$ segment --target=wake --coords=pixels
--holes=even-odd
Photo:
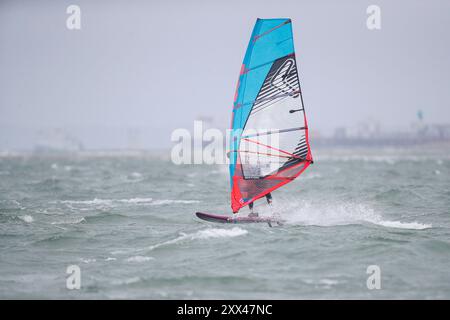
[[[364,204],[346,203],[320,204],[307,201],[294,202],[287,204],[277,204],[276,208],[280,213],[287,224],[297,224],[311,226],[333,226],[357,224],[361,224],[368,223],[390,228],[409,229],[420,230],[432,228],[432,225],[418,222],[405,222],[393,220],[386,220],[372,208]]]

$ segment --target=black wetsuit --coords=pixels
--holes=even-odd
[[[272,199],[271,193],[269,193],[265,195],[266,199],[269,204],[271,203]],[[250,204],[249,202],[249,209],[251,210],[253,209],[253,205],[254,205],[252,201]]]

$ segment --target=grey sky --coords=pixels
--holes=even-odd
[[[50,1],[2,1],[0,5],[0,148],[32,148],[41,129],[63,128],[79,139],[89,148],[120,148],[129,146],[130,131],[137,137],[136,147],[158,148],[170,146],[170,132],[177,127],[192,128],[193,120],[200,116],[212,116],[216,126],[225,128],[229,126],[235,86],[245,50],[256,18],[292,17],[299,71],[310,128],[329,133],[337,126],[352,126],[369,118],[378,120],[387,127],[405,127],[415,120],[417,109],[423,109],[426,121],[433,123],[450,122],[450,1],[444,1],[229,1],[109,1],[92,0]],[[82,31],[69,31],[66,27],[66,7],[71,4],[80,5],[82,12]],[[371,3],[381,6],[382,30],[370,31],[366,28],[366,9]]]

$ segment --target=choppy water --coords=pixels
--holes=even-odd
[[[450,298],[450,148],[438,148],[425,151],[367,150],[316,151],[316,163],[299,179],[273,194],[276,208],[289,222],[284,226],[271,228],[265,225],[219,225],[196,220],[194,211],[229,213],[229,189],[227,168],[220,166],[175,166],[168,161],[151,155],[135,156],[118,155],[57,157],[0,156],[0,298],[226,298],[297,298]],[[75,264],[81,268],[81,290],[66,290],[66,267]],[[367,290],[368,265],[378,265],[381,269],[381,290]],[[268,209],[260,205],[257,210],[264,214]]]

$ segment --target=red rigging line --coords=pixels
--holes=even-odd
[[[287,158],[291,159],[293,158],[300,159],[304,160],[300,157],[295,155],[290,156],[286,156],[275,154],[261,152],[245,150],[240,150],[239,152],[242,153],[249,153],[261,155],[274,156],[272,157]],[[232,151],[229,152],[237,152],[239,151],[234,150]]]
[[[297,156],[293,154],[277,148],[267,145],[257,141],[251,140],[247,138],[242,138],[242,140],[243,140],[257,144],[272,149],[276,151],[281,152],[290,156],[291,157],[295,157]]]
[[[269,135],[279,133],[284,133],[292,131],[301,130],[307,130],[307,127],[297,127],[293,128],[289,128],[283,129],[271,130],[263,132],[259,132],[252,134],[245,135],[241,137],[241,139],[257,136]],[[289,110],[289,113],[294,113],[290,111],[292,111],[296,112],[297,111],[302,111],[302,109],[298,109],[296,110]]]

